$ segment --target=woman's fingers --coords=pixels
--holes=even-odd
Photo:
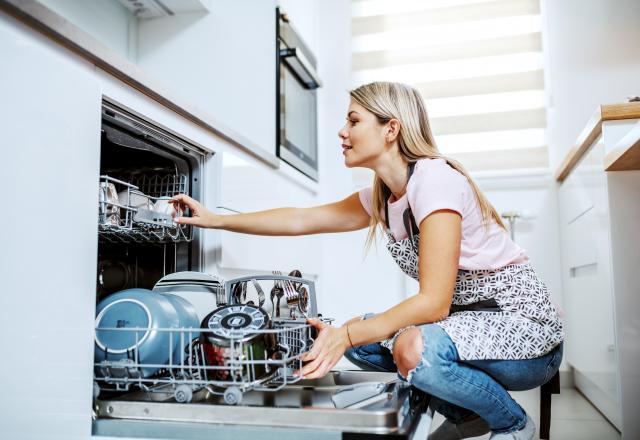
[[[184,194],[178,194],[172,198],[170,202],[175,204],[176,202],[182,206],[186,206],[193,211],[198,211],[200,208],[200,203],[188,196]]]
[[[324,377],[335,363],[328,360],[324,360],[317,365],[314,369],[306,373],[303,370],[303,377],[306,379],[312,379]]]
[[[184,194],[178,194],[172,198],[171,203],[178,204],[182,207],[188,207],[191,211],[191,217],[176,217],[172,220],[179,224],[188,224],[203,227],[214,227],[212,221],[213,214],[209,211],[203,208],[199,202]]]

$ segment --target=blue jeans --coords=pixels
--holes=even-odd
[[[483,418],[494,432],[511,432],[523,428],[526,423],[526,414],[506,390],[520,391],[536,388],[550,380],[559,368],[562,358],[563,344],[559,345],[546,355],[534,359],[518,360],[461,360],[454,344],[448,335],[440,326],[433,324],[419,326],[423,339],[423,353],[418,365],[404,378],[398,373],[399,377],[432,396],[430,406],[453,423],[458,423],[475,413]],[[364,369],[393,372],[397,371],[391,352],[378,343],[348,349],[345,355],[351,362]]]

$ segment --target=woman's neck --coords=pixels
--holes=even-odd
[[[399,153],[388,157],[375,167],[374,171],[382,180],[393,194],[397,200],[405,194],[408,181],[408,163]]]

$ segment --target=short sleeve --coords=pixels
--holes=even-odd
[[[430,214],[438,210],[453,210],[463,216],[464,208],[464,196],[469,187],[467,178],[451,167],[442,160],[434,160],[426,159],[418,164],[407,188],[408,201],[418,226]]]
[[[366,212],[371,216],[372,210],[372,189],[370,186],[359,191],[359,198],[362,205]]]

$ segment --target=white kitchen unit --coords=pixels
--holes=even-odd
[[[62,0],[37,0],[72,23],[164,85],[169,90],[250,140],[258,147],[275,155],[275,126],[276,110],[275,83],[276,59],[275,0],[199,0],[164,2],[149,1],[144,4],[127,0],[74,1]],[[160,3],[172,13],[150,18],[146,16],[159,8]],[[143,14],[134,14],[135,3],[147,9]]]
[[[0,117],[3,135],[0,174],[7,209],[0,221],[4,233],[1,256],[2,290],[0,297],[3,361],[0,367],[3,389],[0,405],[0,423],[3,438],[42,438],[46,434],[53,438],[87,439],[91,432],[91,422],[93,336],[92,331],[95,308],[95,287],[97,240],[97,185],[99,161],[101,89],[89,63],[68,56],[62,48],[49,44],[41,37],[25,31],[25,26],[0,13],[0,48],[4,61],[0,71]]]
[[[564,302],[566,313],[566,360],[574,368],[575,384],[622,433],[624,439],[635,439],[640,432],[634,413],[638,405],[639,386],[637,376],[637,335],[640,331],[636,318],[640,303],[637,286],[633,280],[640,260],[640,241],[635,214],[640,208],[640,200],[637,196],[640,185],[640,171],[606,171],[605,159],[640,117],[640,105],[624,104],[617,106],[603,106],[580,136],[573,155],[569,155],[559,173],[559,196],[563,259]],[[614,107],[619,114],[612,118]]]

